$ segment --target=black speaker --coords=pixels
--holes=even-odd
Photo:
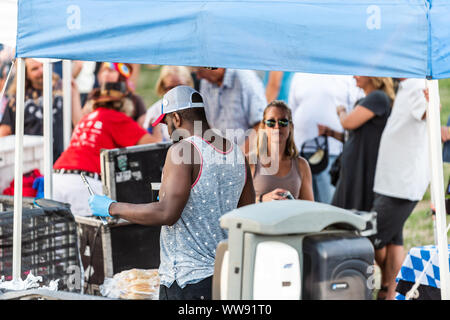
[[[321,233],[305,237],[303,241],[303,267],[302,300],[371,300],[374,286],[374,250],[370,241],[366,238],[350,232],[337,232],[335,233]]]

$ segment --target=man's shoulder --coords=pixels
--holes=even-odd
[[[200,155],[198,150],[196,146],[191,139],[187,138],[174,143],[169,147],[166,158],[166,162],[178,165],[184,164],[185,165],[190,165],[196,163],[195,160]]]

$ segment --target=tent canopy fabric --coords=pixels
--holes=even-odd
[[[355,0],[344,2],[340,0],[248,0],[244,1],[220,0],[76,0],[69,1],[33,0],[20,0],[18,8],[17,57],[25,57],[139,63],[146,64],[225,67],[243,69],[293,71],[317,73],[426,78],[436,69],[436,76],[446,76],[448,72],[441,72],[438,67],[449,68],[441,58],[431,69],[429,49],[430,24],[428,18],[430,12],[429,3],[424,0]],[[438,25],[444,21],[444,15],[436,13],[436,25],[432,32],[438,37],[450,31],[439,30]],[[438,45],[435,50],[437,57],[443,49]],[[445,6],[445,0],[440,0],[439,6]]]
[[[429,59],[431,62],[431,74],[437,79],[450,78],[450,0],[433,0],[429,15],[430,27],[430,55]]]

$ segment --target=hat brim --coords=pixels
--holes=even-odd
[[[154,127],[163,121],[164,118],[166,114],[164,113],[162,114],[152,123],[152,127]]]
[[[97,103],[100,102],[106,102],[115,101],[119,101],[123,98],[119,97],[103,96],[100,96],[92,98],[93,101]]]

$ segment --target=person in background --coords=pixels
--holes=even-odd
[[[0,62],[0,122],[4,113],[8,100],[5,93],[2,97],[1,95],[4,89],[6,92],[6,81],[10,68],[10,64],[9,64],[5,62]]]
[[[29,58],[25,60],[25,72],[26,76],[25,85],[24,133],[27,135],[43,135],[43,64],[35,59]],[[63,101],[60,77],[54,73],[53,76],[53,139],[53,156],[54,162],[64,150],[63,141]],[[14,79],[8,91],[8,102],[4,114],[0,123],[0,137],[15,134],[16,86],[16,79]],[[81,109],[80,96],[76,84],[72,81],[72,122],[74,127],[82,117]]]
[[[96,62],[92,61],[74,61],[72,68],[72,75],[78,87],[80,94],[81,105],[84,106],[87,99],[88,94],[91,92],[94,87],[95,81],[95,75],[94,71],[95,71]]]
[[[291,85],[291,81],[294,74],[293,72],[272,71],[265,72],[263,82],[265,86],[266,94],[266,98],[268,102],[275,100],[279,100],[283,101],[287,103],[288,102],[290,85]]]
[[[361,211],[368,211],[372,210],[374,195],[373,190],[376,164],[381,137],[391,111],[391,106],[395,96],[392,78],[355,76],[357,85],[364,90],[366,96],[357,102],[355,108],[347,114],[346,107],[338,106],[337,111],[342,127],[349,132],[349,138],[344,144],[342,154],[340,171],[335,193],[331,204],[346,209],[353,209]]]
[[[256,197],[256,202],[260,202],[278,200],[287,200],[287,191],[296,199],[315,201],[312,188],[312,177],[310,168],[308,163],[304,158],[300,157],[294,142],[294,130],[292,119],[291,111],[284,101],[274,100],[268,104],[264,111],[263,119],[260,124],[258,132],[258,136],[256,152],[256,159],[249,161],[252,174]]]
[[[167,124],[170,136],[176,141],[168,150],[163,170],[161,188],[159,192],[159,201],[145,204],[118,203],[105,196],[92,196],[88,201],[93,214],[102,217],[118,217],[137,224],[162,226],[160,238],[161,262],[159,267],[160,283],[159,300],[208,300],[212,298],[212,282],[217,245],[227,238],[227,233],[220,225],[219,220],[222,215],[236,208],[254,203],[255,198],[253,185],[248,164],[242,152],[237,145],[214,132],[207,133],[210,129],[206,117],[203,98],[200,93],[188,86],[177,86],[163,95],[162,113],[157,122],[163,121]],[[197,131],[198,126],[202,132]]]
[[[88,96],[87,100],[91,100],[90,97],[97,95],[100,89],[104,83],[122,82],[126,83],[127,89],[127,96],[130,98],[134,108],[131,118],[137,122],[142,128],[145,118],[146,108],[143,100],[140,96],[135,94],[132,82],[129,80],[133,72],[133,68],[131,64],[125,63],[117,63],[103,62],[100,66],[97,74],[97,78],[99,85],[99,87],[92,90]],[[90,113],[92,110],[92,106],[86,103],[83,108],[83,115]]]
[[[336,113],[336,106],[343,105],[349,110],[353,107],[358,98],[363,96],[364,92],[356,86],[355,81],[351,76],[295,73],[291,81],[291,86],[289,92],[288,104],[292,111],[295,130],[294,133],[294,139],[297,147],[300,151],[304,142],[315,138],[319,135],[318,124],[323,125],[339,132],[344,131]],[[332,137],[328,137],[328,150],[329,156],[327,168],[321,172],[313,175],[313,188],[315,201],[329,204],[331,202],[335,189],[334,185],[332,184],[329,172],[333,163],[342,151],[342,142]]]
[[[414,209],[418,201],[422,200],[430,181],[430,175],[429,148],[426,119],[427,102],[424,93],[426,87],[424,79],[407,79],[401,78],[399,83],[392,111],[382,134],[379,149],[373,190],[375,195],[372,211],[377,212],[377,234],[370,237],[375,249],[375,259],[381,270],[381,288],[378,293],[378,299],[385,299],[394,300],[396,293],[396,283],[395,279],[401,267],[405,257],[402,232],[404,224]]]
[[[231,139],[243,148],[245,154],[247,155],[249,151],[250,140],[256,137],[255,133],[263,116],[263,111],[264,107],[267,103],[264,87],[262,82],[253,70],[238,70],[221,68],[211,69],[201,67],[196,70],[197,79],[201,79],[200,84],[200,93],[204,96],[206,104],[205,110],[208,122],[211,128],[218,130],[222,135]],[[252,131],[253,135],[247,133],[249,129],[254,129]]]
[[[186,67],[182,66],[163,66],[160,71],[159,77],[156,83],[156,93],[161,97],[171,89],[179,85],[184,85],[192,87],[194,85],[190,70]],[[154,128],[151,124],[161,115],[162,98],[147,109],[143,127],[159,141],[169,141],[170,137],[168,133],[167,126],[163,123],[159,123]]]
[[[95,193],[102,194],[100,155],[101,149],[112,149],[157,142],[154,138],[150,135],[129,116],[135,111],[125,83],[123,81],[121,90],[115,87],[109,88],[106,82],[96,95],[90,97],[87,103],[92,107],[92,111],[83,117],[74,129],[69,146],[56,161],[54,165],[53,184],[53,200],[71,204],[71,212],[76,215],[87,216],[91,214],[87,201],[89,196],[88,190],[81,180],[80,173],[84,173]],[[116,81],[111,84],[116,85]]]
[[[130,89],[134,92],[138,86],[139,79],[141,70],[141,64],[131,64],[133,72],[132,73],[130,77],[129,82]]]

